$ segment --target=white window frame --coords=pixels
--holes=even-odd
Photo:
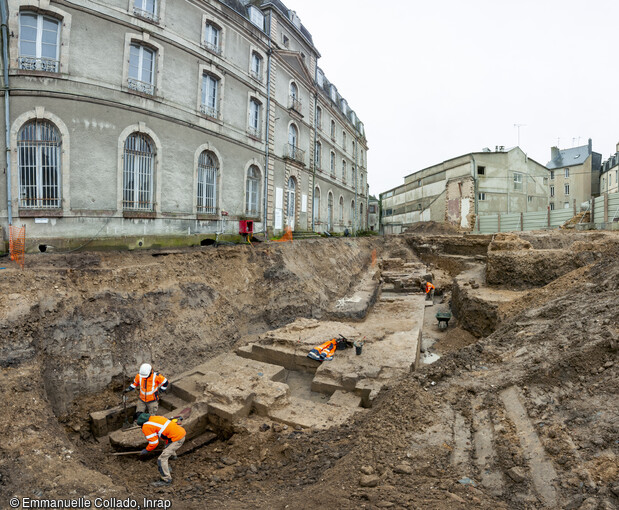
[[[209,117],[217,119],[219,118],[220,92],[220,81],[219,77],[205,71],[202,76],[200,94],[200,109],[201,113]]]
[[[154,212],[154,190],[156,150],[155,142],[146,134],[136,131],[126,137],[123,149],[123,193],[122,197],[123,211]],[[148,153],[144,151],[136,149],[133,143],[129,143],[133,138],[140,144],[147,144],[150,149]],[[131,181],[127,180],[132,177]]]
[[[571,208],[570,207],[570,206],[569,202],[564,202],[564,207],[562,208],[567,209]]]
[[[322,108],[319,106],[317,106],[316,109],[316,123],[317,129],[321,130],[322,132]]]
[[[248,166],[248,167],[245,173],[245,214],[250,217],[259,217],[260,214],[261,198],[262,169],[257,164],[253,163]],[[255,171],[259,175],[252,175]]]
[[[225,53],[225,24],[217,17],[209,14],[209,15],[204,14],[202,17],[202,26],[201,41],[202,47],[211,53],[220,56]],[[216,33],[217,35],[216,41],[213,41],[213,34]],[[212,28],[207,28],[208,26]]]
[[[570,172],[569,168],[565,168],[564,171],[564,176],[565,178],[569,178],[570,176]]]
[[[19,209],[62,209],[62,135],[60,129],[52,122],[46,119],[32,119],[22,124],[17,134],[19,205]],[[34,136],[22,141],[25,131]]]
[[[514,172],[513,177],[513,181],[514,191],[522,191],[523,189],[523,178],[522,180],[523,175],[522,173]]]
[[[213,64],[202,64],[198,66],[197,89],[199,92],[196,99],[196,110],[198,115],[204,118],[204,122],[211,122],[216,121],[219,123],[222,121],[223,117],[222,105],[225,105],[225,89],[224,76],[218,72],[216,66]],[[218,114],[214,117],[208,114],[209,109],[204,106],[203,108],[203,88],[204,80],[203,76],[206,74],[218,80],[216,112]]]
[[[333,177],[334,176],[336,175],[336,171],[335,154],[333,151],[330,151],[330,173]]]
[[[339,202],[339,222],[342,226],[344,223],[344,200],[342,195],[340,195]]]
[[[555,195],[555,187],[556,186],[552,185],[550,187],[550,197],[554,197]]]
[[[330,135],[332,139],[332,140],[336,140],[336,124],[334,120],[331,120],[331,128]]]
[[[248,133],[252,136],[256,138],[261,139],[262,135],[262,102],[258,98],[253,95],[250,95],[248,105]]]
[[[320,222],[320,207],[321,193],[320,189],[317,185],[314,189],[313,198],[312,216],[315,222]]]
[[[61,29],[62,22],[56,18],[51,16],[31,11],[26,10],[19,12],[19,50],[18,63],[19,69],[30,71],[43,71],[57,73],[60,71],[60,61]],[[44,29],[44,21],[53,22],[56,28],[55,53],[54,58],[43,56],[43,45],[51,45],[43,41],[43,33],[48,30]],[[34,41],[25,41],[23,34],[24,28],[22,21],[27,16],[36,20],[36,33]],[[22,42],[34,43],[35,47],[34,55],[26,55],[22,50]],[[30,25],[31,28],[35,28]]]
[[[565,195],[569,195],[570,193],[570,185],[569,183],[565,183],[564,186],[564,193]]]
[[[129,72],[127,84],[130,89],[139,92],[150,95],[154,95],[155,89],[155,79],[156,81],[155,69],[157,58],[157,50],[141,42],[135,41],[130,44],[129,51]],[[149,54],[151,57],[150,69],[148,70],[150,77],[144,75],[145,68],[144,63],[145,54]],[[137,64],[137,76],[132,76],[132,68],[136,66],[133,64]],[[137,58],[137,62],[135,62],[134,56]],[[137,54],[133,50],[137,50]]]
[[[342,145],[344,152],[347,152],[346,148],[347,142],[347,136],[345,131],[342,131]]]
[[[134,0],[133,14],[138,17],[158,24],[160,21],[160,0]],[[149,8],[149,3],[152,3],[152,9]]]
[[[123,83],[126,87],[126,89],[132,92],[145,93],[148,95],[158,95],[159,87],[158,89],[159,77],[161,72],[164,52],[164,48],[156,42],[146,33],[136,34],[128,32],[125,36],[125,57],[123,67]],[[135,80],[135,78],[131,78],[129,73],[130,69],[131,49],[131,45],[143,45],[155,53],[153,74],[152,93],[144,92],[139,89],[142,82],[133,84],[133,88],[130,84],[130,80]],[[147,83],[144,89],[151,90]]]
[[[315,144],[314,162],[315,166],[317,169],[321,169],[322,149],[322,145],[320,141],[316,141]]]
[[[198,158],[197,170],[196,201],[196,210],[198,214],[203,214],[216,215],[218,212],[218,196],[219,164],[217,154],[205,148],[200,154]]]
[[[553,180],[554,180],[555,176],[555,172],[556,171],[552,170],[550,172],[550,179]]]
[[[554,202],[550,202],[549,205],[551,211],[555,210],[555,204]]]
[[[346,160],[342,159],[342,167],[341,165],[342,173],[342,181],[345,182],[346,182],[347,178],[347,164]]]
[[[263,78],[263,69],[264,57],[257,50],[253,49],[250,52],[250,65],[249,72],[251,77],[260,82],[262,82]]]

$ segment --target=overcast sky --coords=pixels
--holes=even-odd
[[[456,156],[500,145],[511,147],[518,145],[518,128],[513,124],[520,124],[520,148],[539,163],[546,164],[550,158],[550,147],[559,144],[560,149],[584,144],[592,137],[594,150],[607,159],[619,141],[619,0],[386,0],[283,0],[290,9],[295,10],[310,33],[321,56],[318,64],[364,123],[369,146],[368,161],[368,179],[371,194],[375,195],[404,183],[404,176]]]

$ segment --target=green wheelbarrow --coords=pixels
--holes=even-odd
[[[441,330],[446,330],[448,327],[449,320],[450,320],[452,316],[451,312],[438,312],[435,316],[438,322],[438,328]]]

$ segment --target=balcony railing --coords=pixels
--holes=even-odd
[[[201,113],[210,117],[217,119],[218,117],[218,111],[217,107],[213,107],[205,104],[201,104],[200,109]]]
[[[55,73],[59,72],[59,60],[56,60],[47,58],[25,57],[19,57],[18,59],[19,69],[26,70],[38,71],[55,72]]]
[[[299,148],[291,144],[286,144],[284,148],[284,157],[290,159],[294,160],[304,165],[304,158],[305,152]]]
[[[128,78],[128,88],[135,91],[151,95],[155,94],[154,93],[154,85],[150,83],[145,82],[132,78]]]
[[[299,113],[301,113],[302,105],[302,103],[300,99],[294,96],[290,95],[289,98],[289,103],[288,105],[289,109],[292,109]]]
[[[257,71],[252,69],[249,74],[254,79],[259,82],[262,82],[262,75],[261,73]]]
[[[145,10],[135,7],[133,9],[134,16],[135,15],[143,19],[150,21],[154,23],[159,23],[159,18],[158,13]]]
[[[256,138],[260,139],[261,137],[261,130],[262,129],[249,126],[247,129],[248,134],[253,137]]]
[[[219,45],[217,44],[212,43],[209,41],[203,41],[203,45],[207,50],[216,54],[219,55],[221,54],[221,49]]]

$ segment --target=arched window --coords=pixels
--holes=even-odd
[[[336,171],[335,154],[336,153],[332,152],[330,154],[330,167],[331,175],[334,176],[336,175]]]
[[[320,190],[317,186],[314,191],[313,204],[313,215],[314,221],[319,221],[320,219]]]
[[[19,56],[18,63],[20,69],[54,72],[59,72],[60,22],[56,19],[32,12],[24,11],[19,14]]]
[[[360,227],[363,228],[365,223],[364,218],[364,212],[363,214],[364,209],[363,202],[360,202],[359,207],[359,211]]]
[[[27,123],[19,130],[18,137],[19,193],[19,206],[23,208],[61,208],[61,147],[62,141],[59,131],[55,125],[48,121],[42,120],[35,120]]]
[[[291,82],[290,85],[290,95],[293,100],[299,99],[298,98],[298,88],[296,84],[297,83]]]
[[[287,224],[294,228],[294,224],[296,209],[296,181],[294,177],[290,177],[288,180],[287,193]]]
[[[344,130],[342,133],[342,146],[345,152],[346,152],[347,138],[346,132]]]
[[[123,210],[153,211],[153,203],[154,159],[155,155],[153,142],[149,137],[141,133],[133,133],[126,138],[123,156],[124,161],[123,168]]]
[[[299,91],[296,83],[292,82],[290,83],[289,98],[289,108],[301,113],[301,103],[299,95]]]
[[[355,220],[355,201],[353,200],[351,202],[350,217],[350,221],[352,224]]]
[[[261,133],[261,121],[260,116],[261,108],[261,104],[256,98],[251,98],[249,108],[249,133],[256,137],[260,137]]]
[[[246,214],[249,216],[259,216],[260,191],[260,181],[261,173],[257,166],[253,165],[248,168],[246,183]]]
[[[328,194],[328,201],[327,222],[327,228],[328,232],[333,230],[333,195],[330,191]]]
[[[290,124],[289,129],[289,141],[288,154],[292,159],[296,159],[298,147],[297,148],[298,140],[298,132],[297,128],[294,124]]]
[[[262,81],[262,62],[263,60],[261,55],[254,51],[251,53],[250,72],[251,76],[258,81]]]
[[[343,224],[344,220],[344,201],[342,196],[340,196],[339,203],[339,220],[340,224]]]
[[[203,151],[200,155],[198,160],[197,193],[197,212],[204,214],[217,214],[217,193],[218,165],[216,155],[209,151]]]
[[[345,182],[346,182],[347,178],[347,165],[345,160],[342,160],[342,181]]]

